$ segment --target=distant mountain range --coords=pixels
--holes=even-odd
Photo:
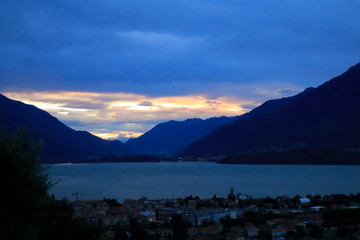
[[[198,118],[190,119],[183,121],[170,121],[156,125],[156,126],[141,136],[135,139],[131,139],[125,143],[126,147],[127,147],[138,154],[145,154],[169,156],[181,153],[188,145],[206,136],[216,129],[232,122],[240,118],[239,116],[237,117],[216,117],[203,120]]]
[[[93,135],[85,131],[76,131],[68,127],[52,116],[48,113],[33,106],[25,104],[19,101],[12,100],[0,94],[0,125],[10,129],[15,129],[24,128],[31,137],[42,142],[44,149],[40,157],[46,162],[52,163],[59,162],[91,162],[93,158],[94,160],[108,154],[123,155],[128,155],[132,152],[126,148],[122,142],[118,141],[107,141]]]
[[[41,157],[48,162],[86,162],[119,161],[160,161],[167,158],[154,158],[147,155],[166,156],[178,156],[192,158],[205,157],[218,158],[227,157],[218,162],[225,163],[262,164],[266,163],[285,164],[289,163],[318,164],[360,164],[360,62],[341,75],[336,77],[316,88],[309,88],[301,93],[291,97],[268,101],[244,115],[235,117],[217,117],[204,120],[195,118],[182,121],[171,121],[159,124],[138,138],[130,140],[124,144],[119,141],[107,141],[92,135],[84,131],[76,131],[68,127],[48,113],[33,106],[9,99],[0,94],[0,125],[12,129],[25,127],[31,136],[44,142],[44,150]],[[337,160],[341,156],[347,158],[347,161]]]
[[[341,75],[336,77],[316,88],[310,88],[295,96],[266,102],[234,122],[219,128],[205,138],[191,144],[181,155],[185,156],[197,157],[222,156],[234,154],[273,152],[286,151],[297,148],[325,148],[355,150],[360,150],[360,62]]]
[[[35,141],[42,141],[44,149],[40,157],[46,162],[52,163],[67,162],[97,162],[106,161],[111,158],[111,161],[138,161],[141,159],[145,161],[149,160],[154,161],[151,157],[142,156],[141,158],[136,158],[130,156],[148,154],[148,155],[169,156],[173,156],[181,152],[191,143],[204,137],[218,127],[229,124],[240,117],[215,117],[204,120],[200,119],[188,119],[184,121],[171,121],[159,124],[143,135],[138,138],[129,140],[125,145],[119,141],[107,141],[93,135],[85,131],[76,131],[70,128],[48,113],[34,106],[10,99],[0,94],[0,125],[10,129],[25,129]],[[129,156],[126,158],[118,158],[115,156]]]

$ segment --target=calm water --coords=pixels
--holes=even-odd
[[[230,188],[234,187],[236,193],[244,193],[256,197],[287,195],[289,196],[310,194],[353,193],[360,193],[360,166],[308,166],[298,165],[294,166],[284,165],[220,165],[212,163],[167,163],[114,163],[59,165],[53,165],[49,171],[53,182],[61,181],[50,190],[59,199],[65,197],[71,200],[75,200],[74,192],[78,192],[78,199],[101,199],[105,197],[116,198],[121,201],[127,198],[137,199],[143,196],[153,199],[180,197],[185,197],[189,195],[196,195],[202,198],[211,198],[215,193],[219,197],[226,196],[229,192]]]

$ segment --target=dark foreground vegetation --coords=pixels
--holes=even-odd
[[[54,196],[49,196],[48,191],[52,185],[44,167],[38,162],[39,147],[35,144],[21,132],[10,134],[1,129],[0,134],[0,155],[1,167],[0,174],[1,178],[0,185],[1,193],[0,212],[3,220],[0,226],[1,239],[8,240],[83,240],[121,240],[204,239],[271,239],[275,240],[292,239],[358,239],[360,232],[360,194],[336,194],[323,196],[317,195],[304,197],[296,196],[292,198],[284,196],[273,198],[255,198],[242,194],[235,194],[232,188],[227,197],[220,198],[215,195],[209,199],[203,199],[191,196],[175,199],[149,200],[145,198],[137,200],[126,200],[121,204],[115,199],[80,201],[70,202],[65,199],[56,201]]]
[[[0,238],[6,240],[58,240],[99,239],[102,232],[99,227],[87,224],[82,221],[73,219],[73,210],[67,201],[56,201],[53,196],[48,196],[48,191],[51,186],[46,170],[39,164],[38,157],[40,148],[36,145],[23,133],[19,131],[11,134],[0,128],[0,161],[1,166],[0,171],[0,187],[1,191],[0,206],[0,211],[2,219],[0,226]]]

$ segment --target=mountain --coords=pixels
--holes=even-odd
[[[203,120],[198,118],[190,119],[183,121],[170,121],[156,125],[156,126],[141,136],[135,139],[131,139],[124,144],[134,152],[138,154],[167,155],[172,155],[178,153],[186,148],[189,144],[202,138],[209,134],[217,128],[230,123],[239,118],[240,117],[216,117]]]
[[[310,88],[295,96],[266,102],[232,123],[218,129],[208,136],[190,145],[182,155],[187,156],[220,156],[244,153],[253,153],[277,151],[282,151],[301,147],[318,148],[359,149],[360,143],[360,62],[339,76],[332,79],[316,88]]]
[[[91,159],[103,157],[108,154],[123,155],[131,153],[120,141],[107,141],[93,135],[85,131],[76,131],[66,126],[57,119],[46,112],[37,108],[34,106],[25,104],[19,101],[12,100],[0,94],[0,125],[13,130],[20,128],[24,128],[30,134],[32,138],[42,141],[44,150],[41,155],[41,158],[50,163],[63,162],[68,162],[91,161]]]
[[[217,159],[216,163],[223,164],[249,164],[253,165],[257,164],[266,165],[264,164],[299,165],[360,165],[360,151],[353,151],[345,149],[327,148],[322,148],[300,147],[298,148],[290,149],[277,152],[272,152],[246,153],[235,155],[231,155],[224,157],[226,158]]]

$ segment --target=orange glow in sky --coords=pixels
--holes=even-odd
[[[153,97],[138,94],[118,93],[78,92],[55,91],[53,92],[10,92],[4,93],[7,97],[33,105],[48,112],[71,127],[77,130],[86,130],[104,139],[116,139],[119,135],[124,138],[137,137],[149,130],[158,123],[173,120],[184,120],[190,118],[200,118],[204,119],[217,116],[234,116],[244,114],[261,103],[252,100],[230,97],[223,97],[211,98],[204,95],[171,96]]]

